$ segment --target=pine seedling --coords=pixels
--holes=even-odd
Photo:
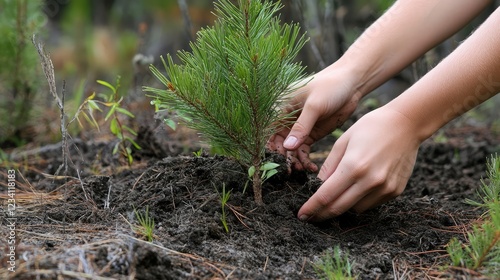
[[[342,255],[341,251],[339,246],[335,246],[333,250],[333,256],[328,252],[323,256],[321,258],[318,262],[314,263],[314,267],[319,278],[320,279],[334,280],[355,279],[352,275],[352,265],[350,262],[347,254]]]
[[[450,256],[453,265],[475,270],[482,270],[491,275],[500,275],[500,157],[493,155],[487,164],[487,173],[488,181],[481,180],[482,185],[479,191],[479,196],[483,202],[478,202],[468,199],[465,201],[472,205],[481,207],[486,209],[485,218],[482,224],[473,226],[472,231],[467,234],[468,244],[463,244],[455,238],[450,241],[447,247],[447,251]]]
[[[151,92],[154,99],[152,103],[158,108],[166,108],[177,112],[178,116],[189,126],[201,132],[214,148],[224,154],[235,158],[248,167],[254,167],[252,179],[255,202],[262,205],[262,180],[261,171],[267,139],[281,126],[289,125],[291,114],[283,114],[279,109],[282,103],[286,101],[288,94],[295,90],[291,85],[296,81],[304,78],[304,67],[293,61],[306,40],[305,36],[299,36],[299,28],[297,24],[281,24],[276,12],[282,7],[280,3],[267,0],[237,0],[238,5],[232,4],[230,0],[221,0],[215,3],[216,20],[213,27],[205,28],[198,32],[196,41],[190,44],[192,52],[180,51],[178,57],[181,63],[176,65],[169,54],[166,59],[161,58],[167,73],[167,77],[152,65],[151,72],[165,85],[166,89],[160,89],[145,87],[145,91]]]
[[[452,265],[458,267],[460,266],[465,267],[469,267],[472,265],[464,262],[470,260],[465,257],[467,256],[464,248],[461,243],[458,239],[454,237],[454,238],[451,239],[446,248],[452,262]]]
[[[201,148],[197,151],[193,152],[193,155],[198,158],[203,156],[204,151],[203,148]]]
[[[139,223],[140,226],[138,226],[134,228],[136,232],[146,238],[148,242],[152,242],[153,240],[153,233],[155,225],[154,220],[149,214],[149,210],[147,206],[144,214],[143,214],[134,209],[134,211],[136,218]]]
[[[487,208],[487,209],[491,206],[500,204],[500,157],[496,155],[494,157],[493,154],[487,162],[487,174],[488,181],[481,179],[481,186],[479,190],[478,195],[481,199],[482,203],[470,199],[466,199],[466,203],[476,206]]]

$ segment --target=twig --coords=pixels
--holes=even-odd
[[[250,228],[243,220],[244,218],[248,218],[247,217],[236,210],[236,207],[228,203],[229,204],[226,204],[228,207],[239,221],[240,221],[240,223],[248,229],[250,229]]]
[[[53,97],[60,111],[60,117],[61,121],[60,126],[62,137],[62,154],[63,162],[61,166],[57,169],[56,174],[57,175],[61,169],[64,170],[64,175],[67,175],[68,168],[67,165],[67,156],[66,152],[67,148],[67,137],[66,120],[64,108],[65,82],[63,82],[62,99],[58,96],[56,86],[55,80],[54,67],[49,55],[44,52],[44,47],[42,43],[36,42],[36,35],[33,33],[32,42],[38,52],[43,71],[48,82],[49,87],[49,91]]]
[[[131,190],[134,190],[136,186],[141,179],[146,173],[148,170],[145,171],[137,178],[132,187]]]
[[[89,199],[87,195],[86,191],[84,187],[83,182],[81,179],[79,169],[75,170],[77,171],[78,179],[82,188],[84,195],[86,200],[90,200]]]
[[[109,184],[107,197],[104,204],[104,209],[109,209],[110,205],[110,197],[112,185],[112,182],[111,179]]]
[[[62,103],[60,107],[61,128],[62,140],[62,153],[63,161],[64,175],[68,175],[68,158],[67,154],[68,150],[67,137],[67,130],[65,114],[64,106],[65,102],[66,84],[65,80],[63,80],[62,91],[61,93],[62,97]],[[59,172],[57,170],[56,172],[56,176]]]

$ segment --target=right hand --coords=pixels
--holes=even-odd
[[[365,115],[346,131],[335,143],[329,155],[323,164],[317,178],[323,181],[322,185],[301,208],[298,213],[299,220],[315,222],[335,217],[351,209],[357,212],[362,212],[386,202],[396,197],[402,193],[412,173],[421,140],[418,136],[419,129],[418,125],[396,109],[384,106]]]
[[[344,123],[355,110],[362,95],[355,87],[354,77],[347,71],[340,69],[335,69],[335,64],[314,75],[305,86],[299,88],[296,92],[292,93],[292,98],[284,109],[285,114],[298,110],[295,116],[296,120],[292,128],[285,127],[274,134],[270,139],[268,143],[268,147],[286,156],[293,169],[300,170],[305,170],[316,172],[319,168],[310,160],[309,156],[311,145],[333,131]]]

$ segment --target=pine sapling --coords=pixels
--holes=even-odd
[[[454,266],[460,266],[475,270],[482,270],[491,275],[500,275],[500,175],[500,157],[496,155],[490,158],[487,163],[487,174],[488,180],[481,180],[482,185],[479,190],[478,194],[482,201],[481,203],[467,198],[466,202],[472,205],[481,207],[485,209],[485,218],[481,224],[472,226],[472,231],[467,234],[467,243],[464,244],[454,237],[447,246],[447,251],[451,259]]]
[[[298,24],[281,24],[276,12],[282,7],[280,3],[267,0],[237,0],[238,5],[232,4],[230,0],[220,0],[215,5],[217,19],[213,27],[205,28],[198,32],[196,41],[190,44],[192,52],[181,51],[177,54],[181,64],[175,64],[169,54],[166,59],[162,59],[167,76],[151,65],[151,71],[165,85],[165,89],[145,87],[154,99],[152,103],[158,108],[166,108],[177,112],[179,117],[189,126],[201,132],[213,146],[224,154],[235,158],[254,171],[252,177],[254,197],[257,204],[262,204],[262,168],[266,142],[280,125],[288,125],[291,114],[283,114],[279,109],[289,93],[294,90],[290,85],[296,81],[304,78],[304,67],[293,61],[307,39],[299,34]]]

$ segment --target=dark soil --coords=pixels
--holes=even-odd
[[[70,168],[71,177],[61,178],[48,177],[43,173],[54,174],[61,162],[59,147],[55,146],[16,156],[25,160],[18,168],[17,213],[16,232],[18,240],[16,274],[5,269],[6,252],[1,252],[0,279],[98,279],[96,276],[123,279],[317,279],[313,263],[338,245],[354,264],[354,273],[360,279],[397,279],[441,277],[457,278],[480,277],[475,272],[457,269],[442,269],[449,261],[444,247],[453,236],[463,239],[465,230],[472,221],[479,218],[480,211],[464,203],[464,198],[473,198],[484,174],[486,157],[498,150],[499,138],[484,128],[447,128],[445,143],[437,143],[431,139],[422,144],[413,174],[404,193],[393,201],[362,214],[349,213],[320,224],[301,223],[296,217],[297,211],[319,185],[314,174],[296,173],[288,175],[284,165],[281,172],[264,185],[264,207],[254,205],[250,186],[244,193],[246,170],[235,161],[222,157],[179,155],[184,149],[174,138],[163,135],[159,138],[170,142],[166,146],[147,128],[142,130],[140,142],[144,149],[136,154],[136,163],[130,168],[119,168],[116,158],[109,154],[114,144],[79,141],[72,146],[73,164],[81,169]],[[143,213],[147,207],[155,222],[154,241],[150,243],[135,230],[138,224],[133,209]],[[226,209],[229,233],[222,227],[220,194],[223,186],[232,193]],[[326,139],[316,149],[318,154],[325,153],[334,139]],[[1,182],[6,182],[6,167],[0,171]],[[1,239],[0,244],[5,247],[7,239]],[[2,184],[2,195],[7,192]]]

